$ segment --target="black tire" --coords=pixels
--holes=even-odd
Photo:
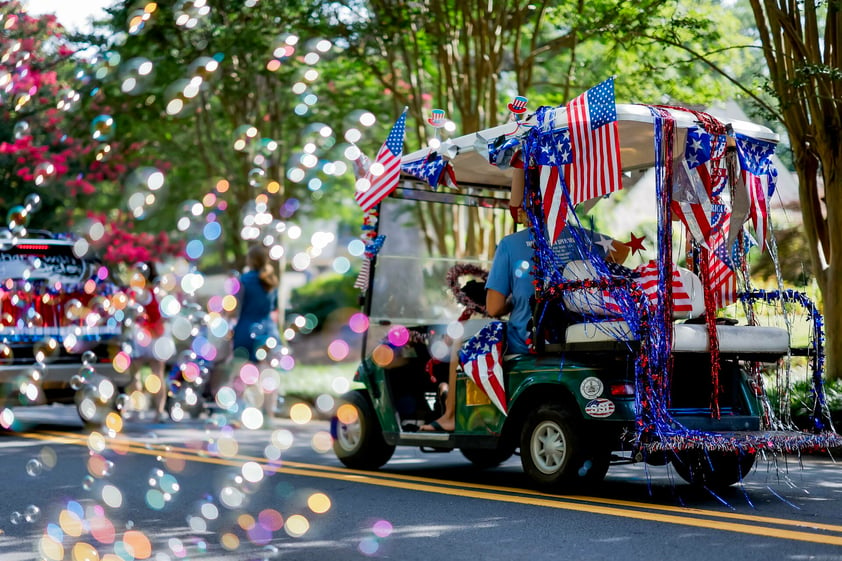
[[[747,476],[753,466],[756,457],[756,453],[720,452],[713,452],[695,449],[676,452],[672,462],[673,467],[680,477],[692,485],[714,489],[720,489],[725,488],[741,481]]]
[[[476,467],[482,469],[495,467],[509,459],[513,455],[514,451],[513,447],[509,445],[502,445],[497,448],[461,448],[460,450],[464,457],[470,461]]]
[[[351,421],[344,417],[350,412],[343,409],[342,414],[347,422],[342,422],[335,414],[331,420],[331,432],[334,441],[333,446],[334,452],[339,460],[347,467],[355,469],[373,470],[382,466],[390,459],[396,447],[387,443],[383,437],[380,423],[367,397],[360,390],[343,395],[336,413],[340,413],[339,407],[346,405],[352,406],[355,412],[350,415],[355,418]]]
[[[559,406],[542,406],[530,414],[524,426],[521,438],[520,452],[522,465],[525,472],[539,486],[551,488],[567,488],[584,485],[588,486],[597,484],[603,480],[610,464],[610,450],[589,442],[586,436],[582,433],[581,424],[577,418]]]

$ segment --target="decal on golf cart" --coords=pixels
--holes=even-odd
[[[585,408],[585,412],[592,417],[597,418],[603,418],[611,416],[615,410],[615,406],[613,402],[604,398],[598,398],[588,403]]]
[[[580,385],[580,393],[584,398],[592,400],[600,396],[604,389],[604,384],[600,379],[592,376],[589,376],[582,381]]]

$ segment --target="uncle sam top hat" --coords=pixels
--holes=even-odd
[[[508,108],[512,113],[517,114],[521,114],[527,111],[526,107],[528,99],[523,96],[516,96],[512,102],[508,104]]]
[[[427,119],[428,123],[432,126],[436,128],[442,127],[446,124],[445,113],[444,109],[432,109],[431,113],[431,117]]]

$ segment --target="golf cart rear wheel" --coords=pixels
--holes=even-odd
[[[521,438],[521,460],[524,471],[532,480],[541,486],[559,488],[598,483],[605,477],[610,461],[610,451],[589,447],[581,432],[579,420],[559,406],[544,406],[539,408],[530,415],[525,423]]]
[[[676,452],[672,462],[673,467],[680,477],[692,485],[714,489],[727,487],[739,482],[748,475],[754,463],[756,457],[756,453],[722,452],[714,452],[694,449]]]
[[[383,437],[381,426],[373,408],[365,395],[358,390],[344,395],[331,421],[331,431],[334,441],[333,448],[337,457],[345,466],[355,469],[377,469],[389,461],[396,447],[387,443]]]

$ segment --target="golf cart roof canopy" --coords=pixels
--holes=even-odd
[[[406,164],[428,157],[433,151],[440,154],[451,164],[459,190],[470,188],[481,188],[508,191],[515,169],[511,168],[503,169],[489,163],[486,153],[477,151],[477,146],[482,146],[483,142],[492,142],[501,137],[523,137],[537,121],[534,114],[522,121],[510,123],[445,140],[436,151],[426,148],[404,155],[401,163]],[[625,172],[647,169],[655,165],[654,147],[655,121],[649,106],[633,104],[616,104],[622,165]],[[693,112],[674,108],[666,108],[674,120],[676,132],[674,156],[680,156],[684,148],[687,130],[699,124],[699,120]],[[777,143],[780,137],[768,127],[744,121],[733,120],[722,122],[735,133],[768,142]],[[555,109],[556,130],[567,127],[567,111],[563,106]],[[404,174],[403,187],[415,182],[417,189],[430,191],[423,180]]]

